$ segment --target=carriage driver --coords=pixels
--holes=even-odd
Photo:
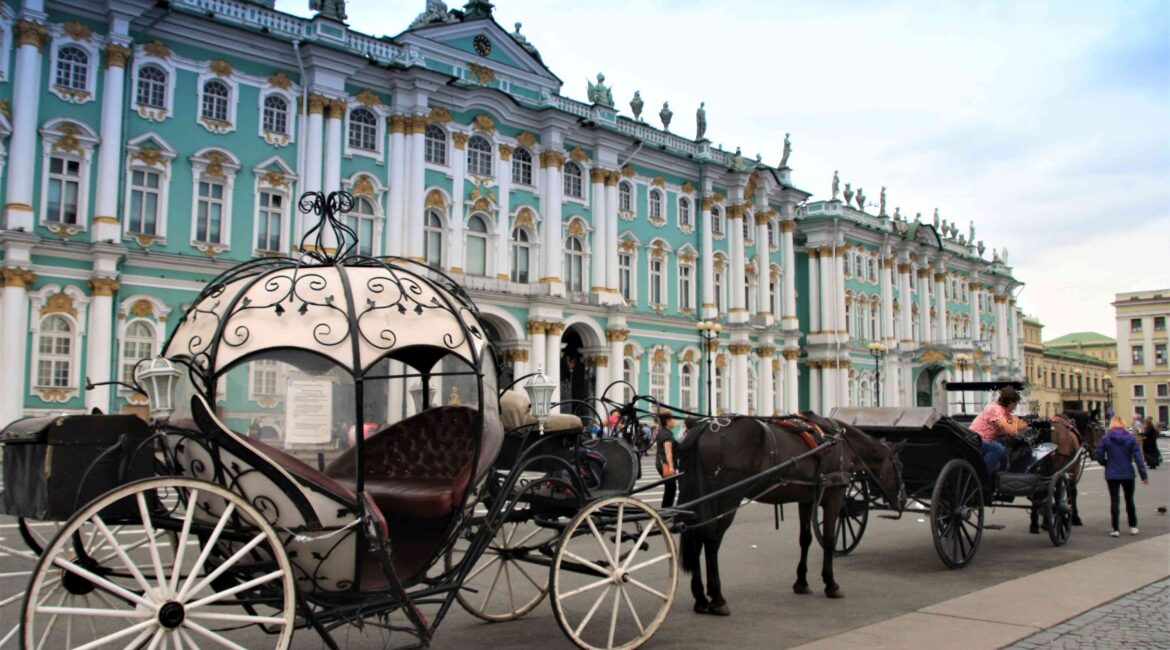
[[[1012,413],[1020,401],[1020,397],[1016,389],[1010,386],[1005,386],[1000,391],[997,399],[988,404],[970,425],[970,429],[979,435],[982,439],[980,451],[984,459],[989,475],[994,475],[1001,470],[1006,448],[997,439],[1002,436],[1016,436],[1028,426],[1025,421]]]

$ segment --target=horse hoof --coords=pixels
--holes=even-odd
[[[802,595],[812,593],[808,585],[800,583],[793,584],[793,589],[794,593]]]
[[[828,598],[833,599],[837,599],[844,598],[844,594],[842,589],[838,588],[826,588],[825,593]]]
[[[1029,533],[1034,534],[1039,534],[1040,532],[1040,527],[1036,525],[1032,525],[1029,529]]]
[[[708,613],[718,616],[730,616],[731,612],[726,602],[719,603],[711,603],[708,610]]]
[[[706,614],[710,613],[710,603],[706,602],[696,602],[694,605],[694,612],[698,614]]]
[[[1082,520],[1078,517],[1072,520],[1072,525],[1075,526],[1083,526],[1083,524]]]

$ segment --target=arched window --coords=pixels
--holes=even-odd
[[[717,235],[722,234],[724,230],[722,217],[720,209],[717,207],[712,207],[711,212],[711,229],[713,234]]]
[[[521,148],[517,148],[512,155],[512,184],[533,185],[533,161],[531,153],[527,149]]]
[[[511,244],[512,252],[511,259],[512,263],[510,276],[511,282],[524,283],[529,282],[529,272],[531,261],[531,243],[528,231],[523,228],[515,228],[512,233]]]
[[[374,249],[373,245],[375,240],[374,233],[374,224],[376,217],[375,209],[371,200],[363,196],[355,197],[353,209],[347,215],[347,225],[355,231],[357,238],[357,245],[356,252],[361,255],[371,256]]]
[[[136,92],[137,103],[143,106],[154,108],[166,109],[167,72],[157,65],[144,65],[139,68]]]
[[[283,135],[288,135],[288,101],[279,95],[271,94],[264,98],[262,119],[263,129],[271,133]]]
[[[867,328],[868,318],[868,305],[865,295],[857,297],[857,302],[854,309],[854,314],[856,321],[854,331],[856,337],[864,340],[868,340],[872,338],[870,330]]]
[[[845,255],[843,258],[843,275],[846,277],[852,277],[853,273],[852,256],[850,255]]]
[[[436,268],[441,267],[442,263],[444,229],[442,219],[433,209],[426,213],[424,228],[424,258],[427,264]]]
[[[425,132],[425,162],[438,165],[447,165],[447,138],[446,131],[437,125],[428,125]]]
[[[685,198],[680,198],[678,206],[678,215],[679,227],[688,228],[692,227],[691,218],[691,208],[690,201]]]
[[[778,247],[775,234],[776,232],[775,225],[775,221],[769,220],[766,225],[767,227],[767,236],[768,244],[770,248],[774,248]]]
[[[370,110],[363,107],[352,110],[349,116],[349,125],[348,142],[350,147],[367,151],[377,151],[377,143],[378,121],[375,114]]]
[[[859,385],[859,405],[865,407],[873,406],[870,384],[868,380],[863,378]]]
[[[853,313],[853,299],[850,293],[846,291],[845,304],[845,320],[849,338],[859,338],[859,334],[854,324]]]
[[[619,277],[619,287],[622,297],[628,302],[633,302],[635,297],[634,290],[635,286],[633,280],[633,253],[623,250],[618,253]]]
[[[230,89],[228,85],[218,80],[209,80],[204,85],[201,112],[201,117],[222,122],[228,122],[229,110]]]
[[[652,189],[649,194],[649,218],[652,220],[662,220],[662,209],[663,203],[661,190]]]
[[[52,315],[42,321],[38,337],[38,365],[36,375],[36,387],[55,388],[65,388],[71,386],[74,337],[73,327],[67,319],[58,315]]]
[[[661,403],[668,403],[666,398],[667,386],[667,378],[669,365],[669,361],[652,362],[650,369],[650,395]]]
[[[575,235],[571,235],[566,239],[564,249],[564,265],[563,274],[567,292],[584,292],[583,284],[584,270],[584,248],[581,238]]]
[[[121,381],[134,384],[134,373],[136,365],[143,359],[154,357],[155,333],[152,326],[147,321],[137,320],[132,322],[126,327],[123,337]]]
[[[716,365],[715,369],[714,386],[714,408],[710,410],[714,413],[719,413],[724,412],[726,408],[725,395],[725,386],[726,372],[725,368]]]
[[[486,138],[477,135],[470,138],[467,145],[467,168],[469,174],[479,176],[492,176],[493,162],[492,148],[490,143]]]
[[[695,397],[696,392],[695,373],[694,365],[690,363],[684,363],[680,369],[680,400],[682,408],[693,411],[697,409],[697,401]]]
[[[68,45],[59,49],[57,56],[56,85],[73,90],[88,91],[89,56],[86,51],[76,46]]]
[[[630,212],[633,210],[633,189],[631,183],[623,180],[619,185],[619,211]]]
[[[563,183],[564,192],[567,197],[581,199],[583,198],[583,184],[582,171],[580,166],[573,162],[564,164]]]
[[[714,295],[716,307],[719,312],[726,312],[724,287],[725,287],[724,277],[725,277],[723,269],[719,267],[715,267],[713,274],[713,281]]]
[[[869,307],[869,326],[870,338],[873,340],[878,340],[881,338],[880,334],[881,334],[879,322],[879,304],[875,301],[871,301]]]
[[[470,217],[467,221],[465,251],[465,273],[472,275],[487,275],[488,229],[483,216],[477,214]]]

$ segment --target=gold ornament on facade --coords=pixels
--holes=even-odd
[[[485,114],[479,114],[473,120],[472,125],[475,130],[486,132],[492,132],[495,128],[495,122],[491,117]]]
[[[44,24],[28,20],[23,20],[15,23],[15,29],[18,46],[28,45],[32,45],[41,51],[49,40],[48,30]]]
[[[437,189],[432,189],[426,196],[424,207],[427,208],[433,208],[441,210],[445,210],[446,206],[446,201],[441,191]]]
[[[361,104],[368,107],[375,107],[382,106],[383,102],[381,98],[369,89],[362,89],[355,97],[356,101]]]
[[[514,227],[522,227],[520,226],[534,227],[534,214],[529,208],[525,207],[520,209],[514,221]]]
[[[375,195],[375,187],[370,177],[362,174],[355,182],[352,189],[352,193],[357,196],[374,197]]]
[[[491,68],[470,62],[469,67],[469,71],[472,77],[476,79],[479,84],[485,86],[491,83],[495,78],[494,72]]]
[[[163,59],[169,59],[171,52],[168,46],[162,40],[155,40],[144,45],[143,49],[145,53],[151,56]]]
[[[682,360],[685,362],[693,362],[697,361],[697,356],[694,349],[687,349],[682,356]]]
[[[81,143],[75,135],[78,131],[76,126],[70,123],[61,125],[60,130],[63,134],[52,144],[52,151],[59,151],[72,152],[78,154],[82,154]]]
[[[651,181],[651,185],[661,187],[665,187],[665,181],[663,176],[657,174]]]
[[[124,68],[126,63],[129,59],[131,52],[129,47],[115,43],[108,43],[104,50],[106,66],[113,67]]]
[[[75,306],[72,298],[64,292],[59,292],[49,296],[41,308],[39,312],[41,316],[56,313],[66,313],[76,317],[78,316],[78,311]]]
[[[539,157],[541,168],[546,168],[555,167],[559,170],[563,169],[565,161],[565,155],[560,151],[549,149],[541,152]]]
[[[26,289],[32,285],[36,278],[35,273],[31,270],[19,268],[4,268],[0,270],[0,278],[2,278],[2,285],[5,287],[18,287]]]
[[[759,176],[759,172],[757,171],[751,174],[744,189],[743,196],[749,201],[755,193],[757,186]]]
[[[718,355],[715,360],[715,367],[721,369],[727,368],[728,364],[728,359],[726,355]]]
[[[636,172],[632,166],[626,165],[621,170],[621,176],[628,178],[633,178],[636,174]]]
[[[69,395],[63,390],[59,388],[38,389],[38,395],[41,400],[47,402],[52,402],[63,403],[68,401]]]
[[[585,233],[585,229],[582,220],[578,219],[573,219],[569,225],[568,231],[569,235],[583,236]]]
[[[609,343],[620,342],[626,341],[630,333],[631,330],[615,328],[606,330],[606,338]]]
[[[680,262],[686,264],[693,263],[697,256],[693,251],[687,250],[679,252],[678,257]]]
[[[10,99],[0,99],[0,113],[7,119],[11,119],[10,106]]]
[[[666,349],[662,347],[656,347],[650,361],[656,364],[663,364],[668,363],[668,358]]]
[[[218,76],[223,77],[227,77],[231,76],[233,72],[233,68],[231,64],[225,60],[219,59],[211,62],[209,67],[212,72]]]
[[[326,105],[329,101],[329,99],[319,94],[310,94],[307,99],[308,105],[308,112],[311,114],[320,114],[324,113]]]
[[[755,224],[758,226],[763,225],[767,225],[769,220],[769,216],[768,212],[764,211],[759,212],[755,213],[754,218]]]
[[[595,167],[590,170],[590,181],[595,184],[600,184],[605,182],[609,175],[608,170],[599,167]]]
[[[284,173],[280,171],[273,170],[265,173],[262,177],[262,181],[271,187],[288,187],[289,182]],[[356,190],[354,193],[357,194]]]
[[[785,360],[792,361],[798,360],[800,355],[800,350],[788,349],[790,350],[784,350],[782,354]]]
[[[506,162],[510,160],[514,149],[511,145],[505,144],[499,144],[498,148],[501,160]]]
[[[131,305],[129,310],[130,314],[139,318],[146,318],[154,316],[153,304],[148,300],[144,299],[140,299]]]
[[[641,358],[636,355],[636,350],[632,343],[627,343],[623,349],[623,353],[625,357]]]
[[[795,220],[790,219],[781,221],[780,226],[783,233],[793,232],[796,226],[795,224]]]
[[[207,163],[203,175],[222,179],[226,177],[224,168],[224,164],[229,160],[226,155],[218,151],[210,151],[205,156]]]
[[[714,266],[715,270],[723,271],[726,265],[726,264],[723,258],[717,258],[714,262]]]
[[[588,155],[584,149],[578,146],[571,151],[569,155],[570,159],[576,162],[583,162],[588,160]]]
[[[623,239],[619,244],[619,249],[623,252],[628,252],[633,253],[636,249],[636,243],[632,240],[627,239]]]
[[[559,335],[563,333],[566,328],[566,324],[559,322],[551,322],[547,323],[548,327],[548,333],[551,335]]]
[[[473,210],[480,211],[491,211],[491,203],[484,197],[480,198],[476,199],[473,205]]]
[[[605,186],[609,187],[616,186],[619,181],[621,177],[620,173],[616,171],[608,171],[604,179]]]
[[[92,36],[92,29],[85,24],[73,21],[68,21],[63,24],[63,31],[66,35],[74,40],[88,42]]]
[[[660,240],[655,241],[652,247],[651,254],[652,259],[660,260],[666,258],[666,253],[663,242]]]
[[[330,119],[342,119],[345,115],[347,107],[347,101],[344,99],[338,98],[326,99],[325,109],[326,117]]]
[[[452,134],[452,139],[455,149],[460,150],[464,149],[469,139],[469,135],[465,133],[457,132]]]
[[[402,134],[406,132],[408,119],[406,116],[399,114],[393,114],[387,117],[387,121],[392,134]]]
[[[521,132],[516,138],[517,142],[522,146],[531,149],[536,145],[537,141],[536,137],[531,132]]]
[[[527,332],[530,334],[545,334],[548,329],[549,323],[537,320],[529,320],[526,324]]]
[[[695,189],[694,185],[689,182],[685,182],[681,187],[681,192],[689,194],[694,193]]]
[[[153,147],[144,147],[137,150],[134,154],[133,158],[139,160],[148,165],[153,166],[161,166],[165,165],[166,158],[161,150]]]
[[[717,352],[720,346],[720,343],[718,339],[713,339],[705,342],[706,351],[710,353]]]
[[[272,86],[278,88],[287,90],[291,87],[292,83],[291,79],[282,71],[279,71],[268,77],[267,82]]]
[[[919,360],[922,363],[937,363],[945,361],[946,357],[942,351],[935,349],[927,349],[920,355]]]
[[[76,235],[80,232],[80,228],[76,225],[63,224],[51,222],[46,225],[46,229],[51,233],[63,239],[67,239]]]
[[[67,101],[74,103],[82,103],[88,100],[92,95],[87,91],[67,87],[56,84],[53,88],[54,92],[61,96]]]
[[[773,357],[776,351],[776,348],[771,346],[762,346],[756,349],[756,353],[758,357],[763,358],[769,358]]]
[[[93,296],[112,296],[115,291],[120,287],[120,283],[117,279],[97,277],[99,278],[91,278],[89,281]]]
[[[452,121],[452,117],[450,113],[446,108],[440,106],[432,107],[431,111],[427,117],[428,124],[446,124]]]
[[[734,355],[747,355],[751,350],[751,345],[747,343],[736,343],[728,346],[730,352]]]

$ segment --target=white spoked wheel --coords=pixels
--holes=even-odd
[[[568,638],[581,648],[637,648],[651,638],[665,620],[673,601],[679,571],[675,541],[665,522],[653,508],[638,499],[620,496],[592,502],[574,518],[563,532],[550,571],[553,609],[557,622]]]
[[[38,559],[24,603],[20,634],[23,649],[120,646],[151,649],[200,647],[257,648],[260,644],[287,649],[294,629],[296,591],[292,569],[279,537],[255,507],[233,492],[208,482],[179,478],[153,478],[127,484],[91,502],[66,523]]]
[[[497,529],[487,547],[475,564],[468,572],[457,595],[457,600],[467,612],[485,621],[496,622],[516,620],[533,610],[544,598],[548,591],[549,575],[543,564],[547,565],[549,558],[545,553],[555,539],[555,531],[540,526],[518,509],[519,518],[505,523]],[[479,532],[478,528],[459,539],[446,556],[446,567],[450,569],[463,559],[474,538]],[[529,558],[539,558],[545,561],[540,564],[529,562]]]
[[[25,592],[41,553],[62,526],[61,522],[44,522],[25,519],[20,519],[0,526],[0,561],[3,567],[0,571],[0,649],[16,648],[19,644],[20,613]]]

